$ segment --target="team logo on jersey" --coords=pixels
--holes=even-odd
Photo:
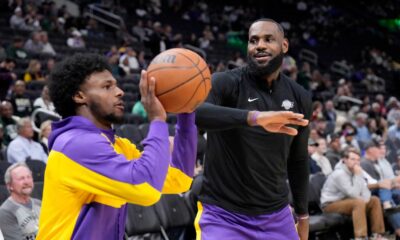
[[[288,100],[284,100],[282,103],[281,107],[282,107],[286,110],[288,110],[294,107],[294,102]]]

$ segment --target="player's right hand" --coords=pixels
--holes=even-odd
[[[148,78],[147,72],[144,70],[142,70],[141,75],[141,77],[139,85],[141,96],[141,101],[148,115],[148,117],[149,121],[156,120],[166,121],[167,115],[165,110],[163,106],[156,96],[155,93],[155,81],[154,77]]]
[[[269,132],[280,133],[291,135],[297,135],[298,131],[294,128],[286,125],[290,125],[307,126],[309,121],[305,119],[303,114],[296,113],[289,111],[266,111],[264,112],[260,112],[255,120],[256,124],[262,127]]]

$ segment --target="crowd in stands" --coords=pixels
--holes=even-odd
[[[105,0],[103,8],[122,17],[125,23],[117,30],[113,30],[98,21],[83,14],[77,17],[72,16],[65,5],[59,7],[52,1],[46,0],[40,1],[6,0],[0,15],[0,28],[9,30],[15,34],[8,36],[0,32],[0,160],[12,163],[33,159],[46,162],[47,138],[51,130],[50,121],[43,121],[35,134],[29,119],[36,108],[56,113],[45,83],[54,64],[68,55],[81,51],[96,52],[104,55],[111,65],[113,74],[123,89],[128,92],[124,98],[127,108],[127,115],[140,116],[140,123],[147,122],[147,116],[141,104],[137,85],[140,71],[148,66],[152,58],[160,52],[173,47],[188,47],[197,51],[204,56],[213,72],[222,71],[245,65],[247,40],[245,31],[253,20],[263,16],[279,20],[285,30],[290,43],[290,52],[284,59],[283,72],[311,92],[313,99],[313,111],[309,144],[311,174],[323,173],[328,179],[342,169],[350,155],[354,152],[360,156],[363,171],[372,177],[372,185],[388,178],[396,180],[394,186],[362,189],[379,197],[385,209],[391,209],[399,203],[398,193],[400,174],[400,103],[395,81],[400,79],[400,64],[395,57],[400,52],[390,51],[399,47],[399,32],[390,32],[370,21],[370,16],[385,18],[393,17],[394,11],[400,7],[395,0],[385,5],[363,1],[358,3],[362,13],[353,6],[328,0],[319,1],[311,0],[296,1],[287,0],[265,4],[260,1],[249,1],[247,5],[237,0],[228,4],[212,1],[155,0],[151,1],[122,1],[118,4]],[[301,49],[310,49],[318,55],[316,62],[300,56]],[[400,217],[390,221],[393,229],[400,236]],[[393,190],[390,197],[386,199],[380,195],[379,188]],[[331,67],[335,61],[346,71],[338,71]],[[88,1],[76,1],[83,10]],[[371,149],[375,152],[380,149],[381,153],[371,158]],[[379,169],[378,165],[391,176],[379,173]],[[368,161],[379,162],[369,169]],[[363,40],[355,45],[355,37]],[[354,197],[346,194],[343,198]]]

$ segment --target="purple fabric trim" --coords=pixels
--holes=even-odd
[[[197,150],[197,129],[195,123],[195,113],[191,113],[189,114],[178,114],[177,119],[176,132],[174,140],[174,148],[172,154],[171,166],[177,168],[181,170],[190,177],[192,177],[194,173],[194,169],[195,165]]]
[[[289,239],[294,240],[299,239],[291,212],[289,206],[286,207],[274,213],[255,216],[250,216],[229,212],[215,205],[203,204],[203,211],[199,223],[201,231],[201,240],[220,239],[259,239],[278,240]]]
[[[73,117],[69,119],[69,124],[61,126],[67,130],[62,132],[60,128],[56,129],[58,136],[53,136],[54,142],[53,149],[63,153],[72,160],[93,171],[114,180],[134,184],[139,184],[145,182],[149,183],[158,190],[161,191],[166,175],[169,163],[169,154],[168,127],[165,122],[155,121],[150,124],[150,128],[148,136],[143,143],[145,147],[142,155],[137,161],[127,161],[123,155],[116,153],[110,143],[105,137],[101,135],[102,131],[89,121],[82,120],[82,117]]]
[[[84,205],[77,220],[71,239],[78,240],[82,239],[95,240],[118,240],[123,239],[125,224],[126,209],[126,205],[122,206],[122,208],[115,208],[98,203],[94,202],[87,205]]]

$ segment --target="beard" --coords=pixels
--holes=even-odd
[[[262,65],[257,62],[257,60],[248,54],[247,56],[248,68],[251,75],[258,77],[264,77],[269,76],[281,67],[283,61],[284,55],[283,51],[281,51],[281,53],[276,56],[269,61],[266,65]]]
[[[93,103],[89,105],[90,110],[93,112],[93,116],[94,115],[103,121],[110,123],[118,124],[123,123],[123,116],[117,116],[117,115],[113,113],[105,114],[98,110],[102,108],[101,107],[100,104],[94,103]]]
[[[21,189],[20,195],[30,196],[32,194],[33,190],[33,186],[28,186],[30,187],[25,187]]]

